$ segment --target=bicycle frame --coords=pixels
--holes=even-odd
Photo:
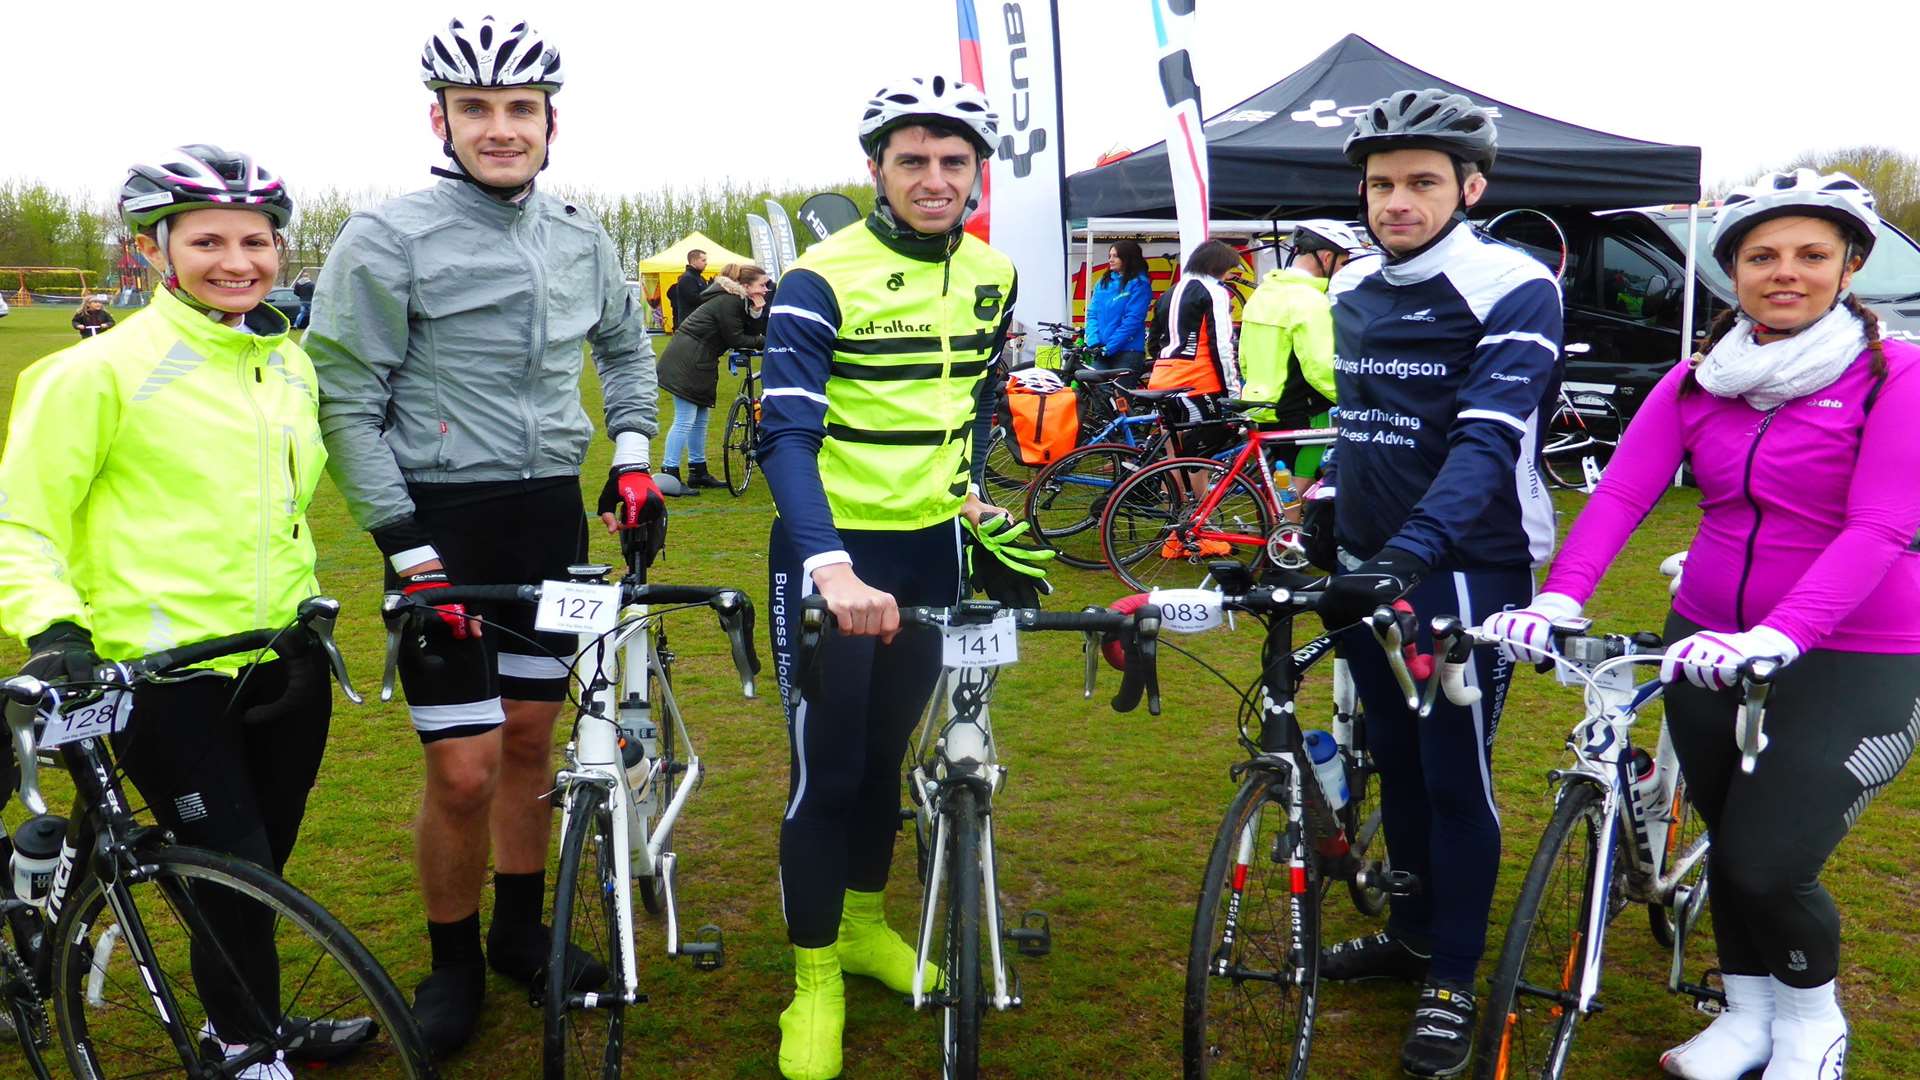
[[[1246,473],[1249,459],[1259,462],[1254,487],[1275,521],[1282,520],[1282,508],[1271,464],[1263,450],[1267,445],[1284,443],[1294,446],[1330,444],[1336,434],[1336,429],[1295,429],[1269,432],[1252,432],[1230,462],[1225,477],[1211,487],[1187,520],[1207,522],[1231,487],[1231,478]],[[1211,540],[1249,546],[1266,545],[1267,537],[1227,531],[1200,526],[1191,529],[1191,541]]]

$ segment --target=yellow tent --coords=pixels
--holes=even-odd
[[[710,281],[725,266],[731,263],[752,263],[753,259],[728,250],[697,230],[675,243],[641,261],[638,270],[650,300],[657,300],[661,305],[664,329],[671,332],[677,323],[677,317],[667,296],[667,290],[685,270],[689,251],[699,249],[706,253],[708,261],[704,277]]]

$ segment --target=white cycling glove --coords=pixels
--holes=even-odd
[[[1759,625],[1744,633],[1703,631],[1682,639],[1668,648],[1661,663],[1661,679],[1669,684],[1684,676],[1690,683],[1711,690],[1728,689],[1739,681],[1737,667],[1747,659],[1764,656],[1778,657],[1783,664],[1792,662],[1801,654],[1798,646],[1784,634],[1768,626]]]
[[[1552,623],[1578,617],[1583,609],[1581,603],[1564,594],[1546,592],[1538,594],[1526,607],[1499,612],[1486,619],[1482,627],[1484,632],[1501,637],[1500,651],[1511,663],[1537,664],[1543,662],[1552,650],[1550,630]]]

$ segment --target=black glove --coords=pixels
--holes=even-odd
[[[1431,571],[1431,567],[1420,557],[1405,549],[1389,545],[1353,571],[1331,579],[1318,605],[1318,612],[1329,631],[1337,631],[1363,620],[1377,608],[1403,596]]]
[[[1309,564],[1330,574],[1339,572],[1335,534],[1335,505],[1332,497],[1306,500],[1302,518],[1302,542]]]
[[[91,682],[100,663],[94,649],[90,632],[74,623],[62,621],[53,624],[27,641],[32,654],[21,668],[21,673],[50,683],[71,682]]]

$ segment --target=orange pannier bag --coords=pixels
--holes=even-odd
[[[1075,448],[1078,443],[1080,423],[1076,391],[1068,387],[1049,393],[1036,393],[1015,379],[1009,382],[1006,391],[1012,451],[1023,466],[1037,468],[1057,460]]]

